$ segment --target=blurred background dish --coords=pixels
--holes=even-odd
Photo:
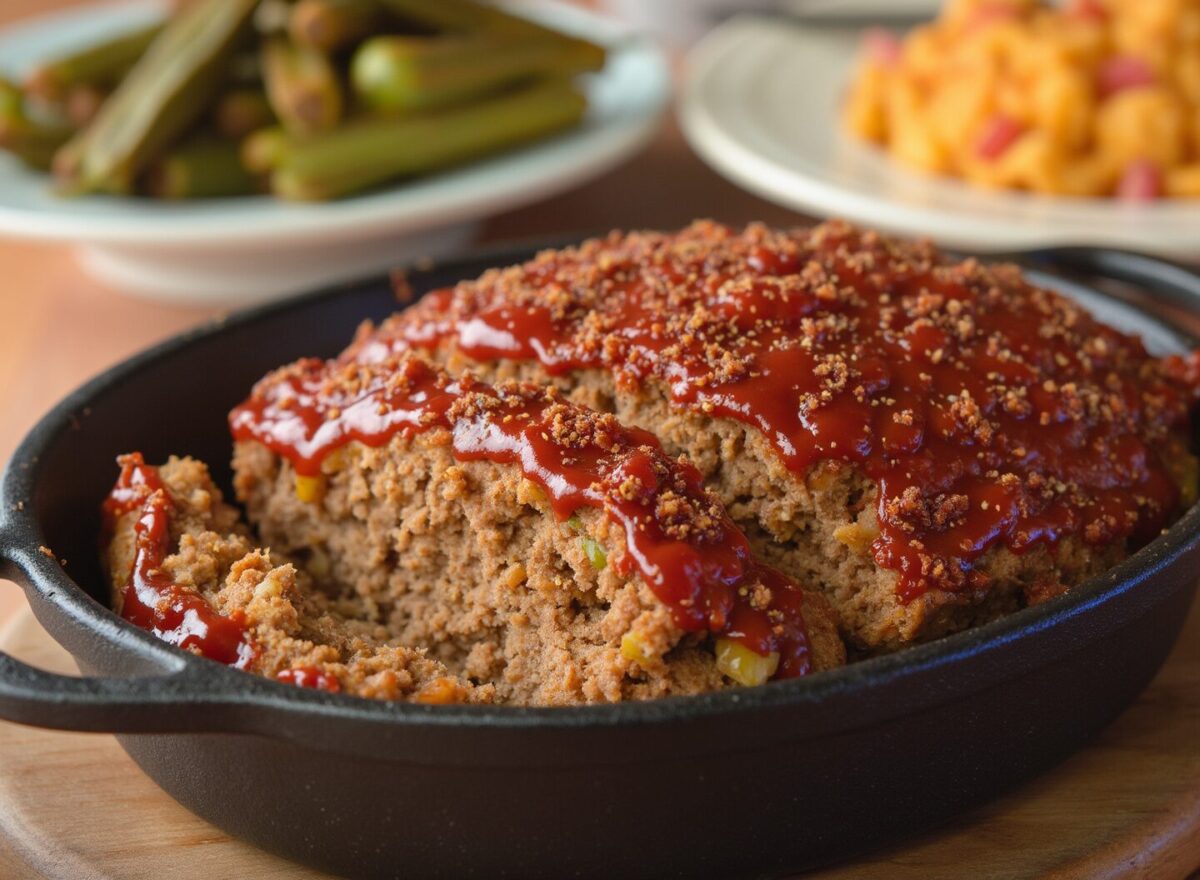
[[[745,13],[757,13],[796,21],[816,19],[821,23],[852,20],[868,24],[897,23],[910,24],[931,18],[937,13],[941,0],[599,0],[600,6],[613,15],[653,35],[670,48],[685,48],[694,43],[719,22],[733,15]]]
[[[679,118],[688,142],[716,171],[758,195],[795,210],[843,217],[898,233],[931,237],[945,245],[987,251],[1065,244],[1090,244],[1130,248],[1185,259],[1200,253],[1200,213],[1194,200],[1180,199],[1130,204],[1112,199],[1047,196],[1018,192],[977,190],[955,180],[924,175],[893,162],[884,152],[845,133],[840,123],[861,36],[860,29],[782,25],[778,17],[739,16],[712,30],[689,54]]]
[[[1053,6],[1039,0],[1009,0],[1005,4],[960,0],[946,4],[936,18],[901,35],[879,26],[865,31],[843,110],[843,128],[861,141],[879,145],[897,162],[921,173],[956,178],[983,189],[1023,191],[1062,196],[1106,197],[1136,202],[1200,197],[1200,0],[1071,0]]]
[[[585,35],[610,49],[604,69],[579,81],[589,106],[581,124],[551,138],[459,168],[321,205],[285,203],[265,195],[176,202],[106,195],[69,199],[55,194],[52,178],[27,168],[12,156],[0,154],[0,233],[67,241],[80,245],[84,264],[97,276],[126,292],[184,302],[204,301],[243,305],[332,281],[454,251],[470,241],[476,223],[491,214],[543,198],[600,175],[640,149],[653,136],[669,96],[669,77],[664,56],[651,42],[632,35],[627,28],[583,9],[545,0],[509,4],[512,9],[565,32]],[[44,59],[152,21],[162,15],[162,3],[136,2],[80,8],[18,25],[0,34],[0,74],[17,80]]]

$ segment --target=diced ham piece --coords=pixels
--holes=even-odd
[[[1162,173],[1156,164],[1148,160],[1137,159],[1127,165],[1118,184],[1117,195],[1122,201],[1139,202],[1152,201],[1162,196],[1164,190]]]
[[[1024,126],[1018,121],[1006,115],[998,114],[990,119],[986,124],[976,144],[976,152],[978,156],[986,160],[993,160],[999,158],[1024,132]]]
[[[1146,87],[1155,84],[1157,77],[1152,67],[1140,57],[1124,55],[1112,57],[1102,64],[1097,73],[1096,87],[1100,96],[1105,99],[1123,90]]]
[[[970,12],[969,17],[964,24],[965,30],[972,31],[994,24],[1019,18],[1021,14],[1017,7],[1003,2],[995,2],[980,5]]]
[[[871,27],[864,31],[861,39],[863,50],[868,58],[873,62],[881,66],[890,67],[898,64],[901,58],[903,47],[900,38],[892,32],[882,27]]]
[[[1066,9],[1067,15],[1079,19],[1098,21],[1105,21],[1108,16],[1106,8],[1097,0],[1074,0]]]

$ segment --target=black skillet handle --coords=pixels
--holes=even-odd
[[[1126,282],[1143,289],[1157,301],[1200,315],[1200,270],[1159,258],[1124,250],[1081,246],[1077,247],[1055,247],[1025,251],[1013,255],[1019,262],[1041,268],[1074,272],[1097,278]]]
[[[147,678],[97,678],[64,676],[32,667],[0,651],[0,719],[45,728],[86,732],[157,733],[208,730],[228,730],[230,726],[220,704],[195,692],[192,686],[182,687],[183,672],[156,678],[149,688]]]
[[[62,675],[35,668],[0,650],[0,719],[34,726],[71,731],[125,733],[212,732],[244,729],[245,713],[237,710],[246,701],[236,688],[222,689],[219,681],[210,681],[212,676],[196,674],[193,664],[181,665],[176,671],[157,675],[122,677],[77,677]],[[3,514],[0,510],[0,576],[24,582],[49,575],[57,563],[35,552],[21,553],[15,540],[7,540]]]

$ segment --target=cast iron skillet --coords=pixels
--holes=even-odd
[[[266,849],[327,870],[355,877],[762,877],[837,859],[947,818],[1056,762],[1112,720],[1150,680],[1176,639],[1194,591],[1200,544],[1200,509],[1194,508],[1161,537],[1117,568],[1066,596],[967,633],[802,680],[650,703],[558,709],[485,708],[385,704],[300,689],[249,676],[167,646],[109,612],[96,557],[98,504],[116,478],[115,455],[138,448],[153,462],[175,452],[199,456],[228,485],[226,413],[267,370],[302,355],[333,355],[364,317],[381,318],[396,307],[386,280],[380,279],[233,316],[177,338],[107,371],[55,407],[25,439],[4,474],[0,504],[0,574],[21,581],[38,620],[76,657],[84,679],[45,674],[0,653],[0,718],[61,729],[114,732],[133,759],[174,798],[213,824]],[[1200,278],[1162,262],[1109,251],[1070,249],[1025,255],[1027,262],[1126,280],[1176,302],[1200,305]],[[422,292],[528,256],[510,250],[413,273],[413,287]],[[1169,346],[1196,346],[1159,320],[1132,317],[1139,329]],[[1094,306],[1114,308],[1114,299],[1075,287]],[[51,547],[65,567],[41,551]]]

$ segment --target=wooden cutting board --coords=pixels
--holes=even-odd
[[[1137,880],[1180,880],[1200,868],[1200,606],[1193,607],[1183,637],[1164,669],[1136,703],[1089,747],[1020,790],[971,813],[932,834],[854,864],[806,875],[806,880],[928,880],[971,878],[994,880],[1133,878]],[[48,877],[60,880],[127,880],[168,877],[174,880],[274,879],[309,880],[327,875],[305,870],[232,839],[184,810],[146,778],[109,735],[47,732],[0,722],[0,878],[7,880]],[[39,666],[71,674],[73,663],[23,609],[0,634],[0,648]]]

